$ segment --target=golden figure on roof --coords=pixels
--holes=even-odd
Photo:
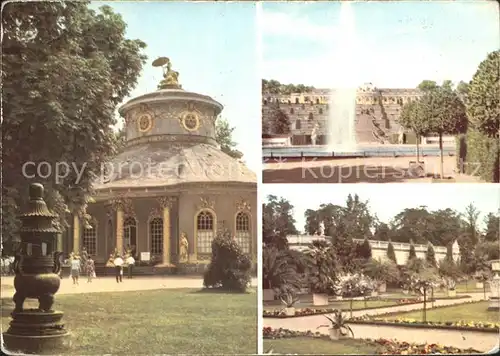
[[[155,67],[163,67],[163,79],[158,86],[158,89],[169,89],[182,88],[178,80],[179,72],[172,70],[171,65],[171,60],[167,57],[159,57],[151,64]]]

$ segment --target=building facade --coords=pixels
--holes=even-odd
[[[355,129],[358,143],[415,143],[415,138],[413,134],[403,129],[398,122],[404,104],[416,100],[422,95],[418,89],[383,89],[377,88],[370,84],[358,88],[355,102],[356,108]],[[335,105],[335,90],[321,89],[316,89],[307,93],[296,93],[288,95],[282,95],[263,93],[262,100],[262,118],[263,134],[273,134],[271,120],[274,111],[278,109],[287,114],[290,120],[290,133],[292,145],[312,145],[311,135],[313,128],[317,126],[317,144],[327,144],[327,124],[330,113],[330,106]],[[423,138],[421,144],[436,143],[436,138],[432,137]],[[447,141],[453,141],[453,137],[446,137]]]
[[[257,252],[257,219],[255,210],[257,195],[256,175],[242,163],[222,152],[217,144],[215,122],[224,106],[208,96],[183,90],[177,81],[178,73],[172,71],[169,64],[158,90],[132,99],[118,110],[125,120],[127,142],[125,150],[110,162],[106,176],[95,183],[94,202],[86,209],[91,218],[83,219],[75,214],[72,229],[72,240],[69,247],[77,253],[84,246],[97,263],[105,263],[113,251],[121,252],[130,247],[137,259],[154,259],[163,265],[178,264],[204,264],[210,260],[212,240],[220,230],[229,230],[244,251],[256,258]]]

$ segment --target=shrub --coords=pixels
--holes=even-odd
[[[204,274],[204,288],[219,288],[227,291],[240,292],[245,292],[250,283],[251,277],[251,261],[248,255],[244,254],[235,240],[223,235],[219,235],[212,241],[212,255],[210,264]]]

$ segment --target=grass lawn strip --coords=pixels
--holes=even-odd
[[[498,312],[487,310],[489,302],[483,301],[478,302],[470,302],[458,305],[446,306],[442,306],[427,310],[426,315],[427,322],[422,322],[423,311],[395,312],[371,316],[367,315],[351,319],[350,322],[357,323],[380,325],[391,325],[398,324],[410,327],[435,327],[447,329],[498,332],[500,329],[500,322]]]
[[[77,294],[56,296],[55,308],[64,312],[63,321],[72,335],[72,346],[67,354],[241,354],[253,354],[257,352],[257,317],[255,312],[257,303],[256,293],[239,294],[201,293],[196,290],[178,289],[174,290],[158,290]],[[2,299],[2,328],[6,331],[11,320],[10,315],[14,306],[10,299]],[[38,306],[38,301],[28,299],[24,308],[34,308]]]
[[[305,332],[294,331],[286,329],[273,329],[269,327],[265,327],[263,331],[264,345],[264,351],[282,354],[434,354],[438,353],[447,354],[464,354],[481,353],[473,349],[461,349],[435,344],[414,344],[384,339],[373,340],[367,339],[342,339],[334,341],[330,340],[328,336],[309,331]]]

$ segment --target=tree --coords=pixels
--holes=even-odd
[[[440,168],[441,178],[444,179],[444,169],[443,142],[442,138],[444,134],[456,134],[465,132],[467,129],[468,121],[465,106],[457,93],[447,86],[442,86],[430,90],[424,91],[424,95],[417,101],[420,108],[419,112],[422,118],[427,124],[427,131],[438,134],[439,138],[440,156]]]
[[[338,262],[336,258],[335,251],[332,246],[328,242],[321,240],[314,240],[311,244],[306,252],[309,262],[308,277],[310,288],[313,293],[324,293],[331,294],[335,292],[335,285],[338,280]]]
[[[458,280],[462,276],[460,269],[453,260],[444,259],[439,265],[438,272],[443,279],[448,289],[454,289]]]
[[[396,265],[393,261],[382,261],[372,258],[366,265],[363,271],[364,274],[372,279],[377,285],[377,289],[384,283],[391,282],[396,280],[398,275],[398,271]]]
[[[306,220],[304,228],[304,231],[309,234],[312,235],[316,234],[319,230],[320,224],[321,223],[319,213],[317,210],[307,209],[304,214]]]
[[[464,216],[465,220],[463,231],[470,236],[471,241],[472,245],[476,245],[478,241],[478,226],[477,221],[480,213],[475,206],[471,202],[466,208]]]
[[[428,134],[428,130],[429,128],[428,123],[425,119],[422,112],[422,108],[419,101],[410,101],[403,106],[400,117],[398,121],[401,126],[412,131],[416,136],[417,163],[421,162],[420,161],[420,154],[419,145],[422,137]]]
[[[363,243],[358,245],[358,254],[357,252],[358,257],[366,261],[372,258],[372,250],[368,238],[363,239]]]
[[[393,261],[396,265],[397,263],[397,261],[395,252],[393,244],[389,240],[389,242],[387,250],[387,256],[390,261]]]
[[[436,262],[435,252],[433,247],[432,244],[429,243],[427,248],[426,257],[426,261],[430,266],[435,267],[437,266],[437,260]]]
[[[410,261],[417,258],[416,253],[415,247],[413,243],[414,242],[410,242],[409,254],[408,261]]]
[[[229,122],[225,119],[219,118],[216,122],[216,140],[220,147],[223,152],[232,157],[236,159],[239,159],[243,157],[243,153],[235,148],[237,144],[232,139],[232,135],[235,128],[230,126]]]
[[[263,248],[263,258],[262,267],[263,275],[262,279],[263,283],[263,289],[273,289],[276,291],[286,285],[296,289],[300,289],[302,281],[296,264],[289,262],[292,262],[286,252],[287,251],[279,250],[273,246]]]
[[[263,230],[263,241],[266,246],[274,245],[279,249],[288,249],[287,235],[298,234],[298,232],[295,226],[295,220],[293,217],[293,206],[290,202],[283,198],[279,198],[269,194],[267,203],[263,204],[263,222],[262,226]]]
[[[273,134],[281,135],[285,135],[290,133],[291,123],[288,115],[282,110],[278,108],[280,107],[276,107],[272,109],[269,117],[271,122],[271,130]]]
[[[118,153],[123,151],[126,146],[126,131],[125,127],[122,127],[122,128],[115,132],[115,142],[116,152]]]
[[[500,74],[499,70],[500,66],[500,49],[488,54],[487,58],[480,64],[470,83],[468,90],[467,113],[472,124],[475,128],[489,137],[496,137],[498,140],[500,133]]]
[[[437,83],[435,81],[427,80],[423,80],[418,86],[417,88],[423,92],[426,93],[426,92],[430,92],[437,89],[438,87]]]
[[[485,219],[486,227],[484,238],[486,241],[497,242],[499,241],[500,237],[500,216],[498,216],[493,213],[489,213]]]
[[[393,233],[393,232],[389,225],[383,222],[381,222],[375,225],[375,231],[373,235],[373,239],[375,240],[388,241],[392,239]]]
[[[3,176],[3,237],[14,237],[16,224],[12,222],[19,209],[27,200],[27,188],[32,170],[23,175],[22,167],[25,162],[46,162],[53,168],[57,162],[70,162],[79,170],[69,169],[67,176],[56,183],[54,175],[37,181],[45,185],[47,205],[59,215],[58,224],[64,229],[67,225],[65,218],[68,210],[78,213],[85,217],[85,210],[94,177],[100,174],[101,166],[116,153],[115,136],[112,127],[116,122],[114,113],[116,108],[129,94],[136,84],[146,57],[143,53],[146,44],[139,40],[130,40],[125,37],[126,23],[108,6],[104,6],[97,12],[88,8],[88,2],[20,2],[7,4],[3,9],[2,25],[3,31],[2,75],[3,93],[3,115],[6,119],[2,124]],[[83,176],[77,179],[80,170]]]

